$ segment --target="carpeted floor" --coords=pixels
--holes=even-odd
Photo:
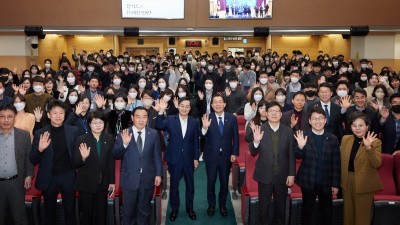
[[[218,206],[216,207],[216,211],[213,217],[209,217],[207,214],[208,203],[207,202],[207,180],[204,162],[200,162],[199,166],[195,172],[194,177],[195,194],[194,197],[194,210],[197,215],[197,220],[193,221],[189,218],[184,207],[185,203],[185,184],[183,178],[181,180],[179,189],[181,205],[178,217],[173,223],[169,219],[169,215],[171,211],[170,205],[168,207],[166,217],[166,225],[185,225],[189,224],[194,225],[202,225],[206,224],[211,225],[236,225],[236,221],[234,212],[230,196],[228,196],[227,201],[228,216],[224,219],[220,214]],[[218,197],[219,187],[219,182],[217,177],[216,190],[216,194]]]

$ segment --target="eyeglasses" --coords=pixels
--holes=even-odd
[[[325,120],[325,117],[319,117],[315,118],[310,118],[311,121],[316,122],[316,121],[321,122]]]
[[[272,109],[268,110],[267,112],[272,114],[276,113],[277,114],[281,112],[281,110],[270,110]]]

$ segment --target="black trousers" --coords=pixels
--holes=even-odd
[[[287,194],[288,189],[286,185],[276,182],[277,178],[276,180],[275,176],[270,184],[265,184],[258,181],[259,205],[259,225],[268,225],[269,214],[269,210],[271,202],[271,196],[273,196],[274,202],[274,210],[273,225],[283,225],[285,221],[285,214]]]
[[[99,187],[97,193],[92,193],[80,191],[79,196],[79,201],[80,209],[82,217],[82,224],[87,225],[105,225],[107,221],[107,197],[108,191],[102,187]]]
[[[316,185],[313,190],[307,190],[303,188],[301,189],[303,202],[302,203],[302,213],[301,211],[302,224],[311,224],[314,209],[315,201],[318,195],[319,203],[319,224],[324,225],[330,225],[332,220],[332,211],[333,207],[331,190],[323,190],[322,186]]]
[[[45,190],[43,190],[44,203],[45,209],[45,225],[55,225],[55,219],[57,203],[57,199],[58,193],[61,193],[63,207],[64,209],[65,225],[73,225],[75,222],[74,206],[75,198],[75,192],[74,188],[75,176],[74,169],[59,175],[53,175],[49,187]]]
[[[23,178],[19,177],[12,180],[0,181],[0,224],[6,224],[6,215],[7,217],[11,216],[6,214],[9,212],[10,213],[15,225],[27,225],[28,223],[27,217],[25,209],[25,190],[22,183],[21,179],[25,179]]]
[[[215,207],[216,203],[215,185],[218,174],[219,179],[220,187],[218,198],[218,202],[220,207],[226,205],[226,203],[228,192],[229,173],[230,173],[231,162],[224,159],[223,155],[220,154],[216,163],[210,163],[206,162],[207,184],[207,198],[209,206]]]

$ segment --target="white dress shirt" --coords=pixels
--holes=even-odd
[[[187,129],[188,122],[188,118],[187,116],[186,120],[182,119],[180,115],[179,114],[180,125],[181,123],[182,136],[184,139]]]

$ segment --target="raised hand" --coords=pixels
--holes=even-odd
[[[366,150],[370,150],[372,146],[372,144],[377,138],[377,134],[374,134],[374,132],[371,132],[369,130],[366,137],[363,137],[363,145],[365,146]]]
[[[79,84],[79,90],[82,95],[84,93],[86,88],[85,87],[82,83],[80,86]]]
[[[297,125],[298,121],[298,117],[294,116],[296,115],[294,113],[291,117],[291,123],[290,124],[291,128],[295,127]]]
[[[158,91],[158,87],[156,83],[153,83],[152,87],[154,91]]]
[[[152,105],[153,109],[158,112],[160,112],[160,99],[158,99],[154,101],[155,103],[156,104]]]
[[[294,138],[296,139],[299,149],[303,149],[307,142],[307,138],[309,137],[306,136],[304,137],[303,131],[299,130],[295,133],[297,134],[294,134]]]
[[[87,147],[86,143],[81,143],[79,147],[80,152],[82,157],[82,160],[85,161],[89,155],[90,153],[90,147]]]
[[[253,104],[251,106],[253,112],[256,112],[257,110],[257,106],[255,102],[253,102]]]
[[[203,129],[207,130],[211,124],[211,120],[207,114],[204,114],[202,118]]]
[[[349,95],[346,96],[341,98],[341,102],[340,106],[344,109],[348,109],[351,105],[352,104],[352,100],[351,100]]]
[[[80,115],[83,111],[83,106],[82,102],[81,102],[77,104],[75,110],[76,115],[80,116]]]
[[[371,101],[370,100],[369,105],[375,109],[377,111],[379,108],[378,104],[373,101]]]
[[[33,110],[35,118],[36,123],[37,122],[40,122],[42,118],[43,114],[43,110],[42,112],[41,107],[37,106],[39,107],[37,107]]]
[[[164,112],[168,107],[168,103],[166,102],[162,99],[161,100],[160,98],[159,103],[160,112]]]
[[[28,90],[24,87],[23,87],[22,83],[21,85],[19,85],[18,91],[21,95],[25,95],[27,91]]]
[[[198,92],[198,96],[200,100],[203,100],[204,98],[204,93],[203,92],[199,90]]]
[[[12,84],[12,87],[15,93],[17,93],[19,89],[17,85],[16,84]]]
[[[132,133],[129,133],[128,129],[124,129],[121,133],[121,135],[123,142],[124,145],[129,145],[130,142],[132,138]]]
[[[176,96],[173,100],[173,101],[175,108],[178,108],[179,98],[177,97]]]
[[[50,136],[50,134],[47,130],[46,132],[40,135],[39,145],[38,148],[39,152],[43,152],[49,145],[51,141]]]
[[[231,93],[231,91],[229,87],[226,87],[225,92],[226,96],[229,97]]]
[[[106,101],[104,97],[105,96],[98,95],[96,94],[94,98],[94,101],[97,107],[97,108],[101,108],[106,105]]]
[[[261,131],[261,127],[256,125],[254,130],[253,131],[253,142],[255,143],[259,143],[261,140],[263,136],[264,132],[265,131]]]

